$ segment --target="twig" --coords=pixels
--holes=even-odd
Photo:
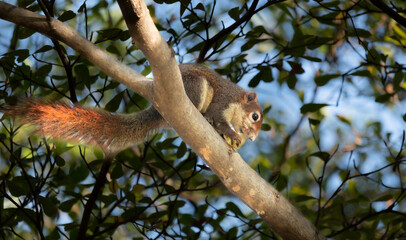
[[[114,156],[110,154],[106,154],[106,157],[101,168],[99,175],[96,180],[94,187],[88,200],[86,203],[83,214],[79,230],[77,240],[81,240],[86,238],[86,230],[88,229],[88,225],[91,213],[95,203],[106,181],[106,175],[111,165],[112,160]]]

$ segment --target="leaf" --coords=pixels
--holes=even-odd
[[[302,56],[302,58],[306,59],[313,62],[321,62],[323,61],[319,58],[307,56]]]
[[[261,75],[262,75],[260,72],[256,74],[250,81],[248,85],[251,88],[255,88],[259,83],[261,79]]]
[[[108,40],[115,40],[120,38],[122,31],[121,29],[115,28],[110,28],[112,29],[107,29],[96,31],[98,33],[98,37],[97,38],[96,43],[99,43]]]
[[[122,164],[118,162],[117,161],[114,165],[114,166],[111,171],[110,177],[113,179],[117,179],[123,176],[124,174],[122,167]]]
[[[180,15],[181,17],[184,13],[188,5],[190,4],[191,0],[181,0],[180,9]]]
[[[33,3],[35,0],[18,0],[17,2],[17,6],[21,8],[25,8]]]
[[[116,179],[112,179],[109,183],[109,189],[112,193],[116,193],[118,191],[119,187],[119,186]]]
[[[272,106],[273,105],[270,105],[266,106],[263,110],[263,115],[269,114],[267,113],[271,110]]]
[[[330,154],[326,152],[317,152],[310,154],[310,156],[314,156],[319,158],[324,161],[328,161],[330,158]]]
[[[51,71],[52,70],[52,66],[51,64],[48,64],[41,66],[35,73],[36,76],[44,77],[48,75]]]
[[[391,94],[386,94],[388,93],[381,95],[380,95],[375,98],[375,102],[382,103],[388,102],[390,100]]]
[[[261,130],[264,131],[270,131],[271,130],[271,126],[268,124],[264,123],[263,125],[262,123]]]
[[[60,204],[59,207],[60,210],[66,212],[70,212],[70,211],[73,206],[78,200],[76,199],[71,199],[69,200],[68,200]]]
[[[310,124],[315,126],[319,125],[321,121],[316,119],[309,118],[309,122]]]
[[[22,176],[16,176],[10,180],[6,181],[8,188],[12,196],[17,197],[23,196],[24,195],[28,195],[28,194],[30,191],[28,183],[25,180]]]
[[[30,56],[29,50],[27,49],[21,49],[19,50],[11,51],[3,55],[7,57],[17,58],[17,62],[22,62],[27,58]],[[13,60],[14,62],[14,59]]]
[[[25,39],[29,37],[35,33],[36,32],[32,29],[23,27],[19,32],[18,37],[20,39]]]
[[[327,75],[322,75],[318,76],[315,78],[315,82],[317,86],[323,86],[328,83],[331,79],[337,78],[341,76],[340,74],[325,74]]]
[[[226,208],[231,211],[238,216],[244,216],[243,214],[236,204],[232,202],[227,202],[226,204]]]
[[[297,82],[297,78],[296,75],[292,74],[289,74],[287,80],[287,84],[289,88],[293,90],[293,88],[294,90]]]
[[[42,204],[44,212],[46,215],[52,218],[55,217],[58,212],[58,208],[57,208],[55,203],[54,200],[57,200],[53,197],[46,197],[38,196],[39,202]]]
[[[44,45],[46,46],[42,46],[41,48],[34,52],[35,53],[33,54],[38,53],[46,52],[53,49],[53,47],[49,45]]]
[[[131,36],[128,30],[124,30],[126,31],[123,31],[120,35],[119,39],[122,41],[124,41],[128,40]]]
[[[356,28],[354,34],[359,36],[360,37],[366,38],[370,38],[372,34],[368,31],[364,29],[358,28]]]
[[[302,114],[309,113],[309,112],[313,112],[317,111],[326,106],[328,106],[328,104],[319,104],[311,103],[309,104],[304,104],[301,108],[300,110]]]
[[[89,90],[91,88],[90,83],[90,74],[88,68],[85,64],[79,64],[74,67],[74,71],[77,82],[84,83]]]
[[[182,141],[182,142],[179,147],[176,155],[178,159],[179,158],[182,158],[185,154],[187,150],[186,144]]]
[[[299,195],[295,197],[295,201],[293,202],[302,202],[310,200],[314,200],[315,198],[311,196],[307,195]]]
[[[60,167],[63,167],[65,164],[65,160],[61,157],[58,155],[57,155],[54,157],[56,165]]]
[[[367,70],[361,70],[354,72],[349,75],[358,76],[363,76],[367,77],[371,76],[371,73]]]
[[[398,91],[400,87],[400,85],[404,78],[404,76],[403,72],[399,71],[397,73],[396,71],[393,81],[393,83],[395,91]]]
[[[75,16],[76,18],[76,14],[72,11],[70,10],[66,10],[68,11],[63,12],[61,16],[58,17],[58,20],[62,22],[64,22],[74,18]]]
[[[234,20],[236,21],[240,19],[239,18],[240,12],[239,7],[235,7],[233,8],[228,11],[228,15]]]
[[[116,112],[118,109],[121,103],[122,99],[124,95],[124,91],[122,91],[114,97],[106,104],[105,109],[110,112]]]

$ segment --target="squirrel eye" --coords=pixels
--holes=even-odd
[[[257,113],[255,111],[251,116],[252,119],[255,123],[259,118],[259,117]]]

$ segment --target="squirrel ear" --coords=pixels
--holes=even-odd
[[[246,92],[244,95],[244,102],[248,103],[252,101],[255,101],[257,97],[257,94],[254,92]]]

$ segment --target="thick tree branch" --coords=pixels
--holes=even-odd
[[[152,20],[143,0],[118,0],[131,35],[136,45],[144,54],[150,62],[154,76],[154,105],[188,145],[205,161],[230,191],[243,201],[265,220],[268,225],[285,239],[325,239],[304,216],[267,182],[263,179],[242,159],[238,153],[228,147],[223,140],[197,110],[186,96],[178,67],[172,51],[159,33]]]
[[[130,88],[149,100],[152,98],[152,81],[128,67],[124,64],[119,62],[114,58],[98,47],[86,39],[73,29],[61,22],[53,18],[48,21],[46,17],[21,8],[19,8],[4,2],[0,2],[0,18],[13,23],[32,29],[53,39],[56,39],[63,42],[68,45],[97,66],[108,75],[114,79]]]
[[[370,2],[380,9],[402,26],[406,28],[406,18],[405,18],[400,15],[395,11],[388,6],[381,0],[370,0]]]

